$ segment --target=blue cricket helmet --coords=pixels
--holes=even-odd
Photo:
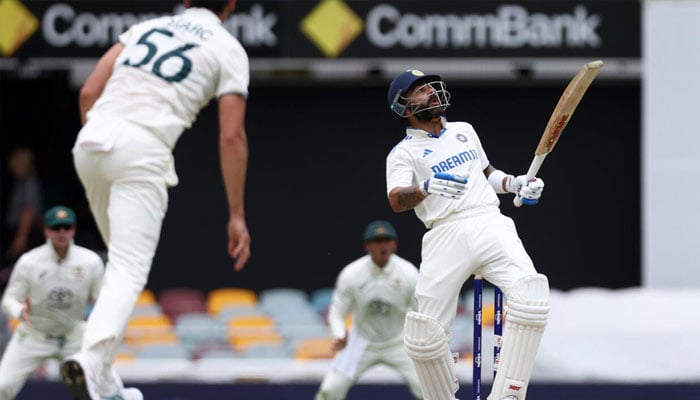
[[[437,75],[425,75],[422,71],[414,69],[409,69],[398,75],[391,83],[388,92],[388,100],[389,108],[398,115],[402,117],[406,108],[406,99],[402,96],[409,91],[418,81],[423,82],[442,81],[441,77]]]

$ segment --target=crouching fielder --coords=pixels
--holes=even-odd
[[[539,201],[544,185],[541,179],[526,180],[524,176],[513,177],[491,166],[473,126],[465,122],[447,122],[444,114],[451,98],[445,84],[438,75],[426,75],[416,70],[408,70],[396,77],[389,88],[388,99],[390,110],[409,122],[404,139],[392,149],[387,158],[387,193],[391,207],[396,212],[413,210],[429,230],[423,237],[420,273],[415,292],[417,310],[406,315],[404,345],[415,366],[426,400],[453,400],[458,387],[453,356],[449,347],[450,329],[455,317],[460,289],[471,275],[480,275],[506,293],[507,311],[499,369],[488,400],[524,400],[539,344],[547,320],[549,287],[545,275],[538,274],[518,235],[513,221],[500,213],[497,194],[512,193],[521,198],[524,204],[533,205]]]
[[[397,247],[397,236],[394,227],[386,221],[374,221],[367,226],[364,236],[366,255],[347,265],[338,276],[328,317],[334,339],[334,350],[339,350],[314,400],[343,400],[351,387],[361,375],[376,365],[383,364],[397,371],[404,378],[415,399],[422,399],[420,385],[414,367],[403,346],[403,327],[406,313],[413,304],[413,295],[418,273],[414,265],[394,253]],[[346,333],[346,316],[352,312],[352,328]]]

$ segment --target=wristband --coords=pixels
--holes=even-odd
[[[498,195],[499,194],[507,193],[509,192],[504,189],[503,180],[509,176],[501,170],[494,170],[488,177],[488,181]],[[512,180],[512,175],[511,178]]]

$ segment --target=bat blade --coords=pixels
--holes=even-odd
[[[567,86],[560,98],[547,124],[536,149],[534,157],[526,174],[526,178],[529,180],[535,177],[546,157],[553,149],[560,137],[564,129],[570,121],[573,114],[588,88],[604,64],[602,60],[597,60],[585,64],[572,79]],[[516,207],[520,207],[524,201],[516,194],[513,202]],[[535,204],[537,200],[532,200],[531,204]]]
[[[556,144],[560,136],[591,83],[595,78],[603,65],[602,60],[596,60],[588,63],[583,66],[570,82],[564,91],[557,104],[547,124],[540,141],[535,151],[535,155],[541,155],[549,153]]]

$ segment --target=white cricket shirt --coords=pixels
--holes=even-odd
[[[14,318],[19,318],[26,296],[30,297],[30,320],[33,329],[49,335],[62,335],[70,332],[78,321],[82,320],[86,306],[90,298],[96,299],[100,289],[104,270],[102,259],[95,252],[72,243],[64,260],[60,260],[51,243],[47,243],[29,251],[21,256],[15,265],[2,300],[2,311]]]
[[[434,173],[444,172],[468,177],[467,190],[466,195],[459,200],[455,200],[431,194],[413,210],[427,228],[431,228],[434,222],[454,213],[488,207],[498,206],[500,202],[494,190],[488,182],[483,170],[489,165],[489,161],[478,137],[471,124],[464,122],[448,122],[439,136],[419,129],[408,127],[404,139],[393,148],[387,157],[386,166],[387,196],[394,188],[415,186],[427,179]]]
[[[232,93],[248,96],[249,66],[247,54],[236,38],[226,30],[218,16],[205,8],[188,8],[183,14],[153,19],[134,25],[118,38],[125,47],[115,63],[113,72],[101,96],[88,114],[88,118],[98,114],[125,119],[150,130],[172,149],[182,132],[192,124],[200,110],[213,98]]]
[[[414,292],[418,277],[418,270],[413,264],[393,253],[385,267],[379,268],[368,254],[345,266],[338,276],[329,312],[329,322],[333,338],[345,338],[345,317],[351,312],[353,325],[363,337],[373,343],[402,340],[405,315],[413,306]]]

